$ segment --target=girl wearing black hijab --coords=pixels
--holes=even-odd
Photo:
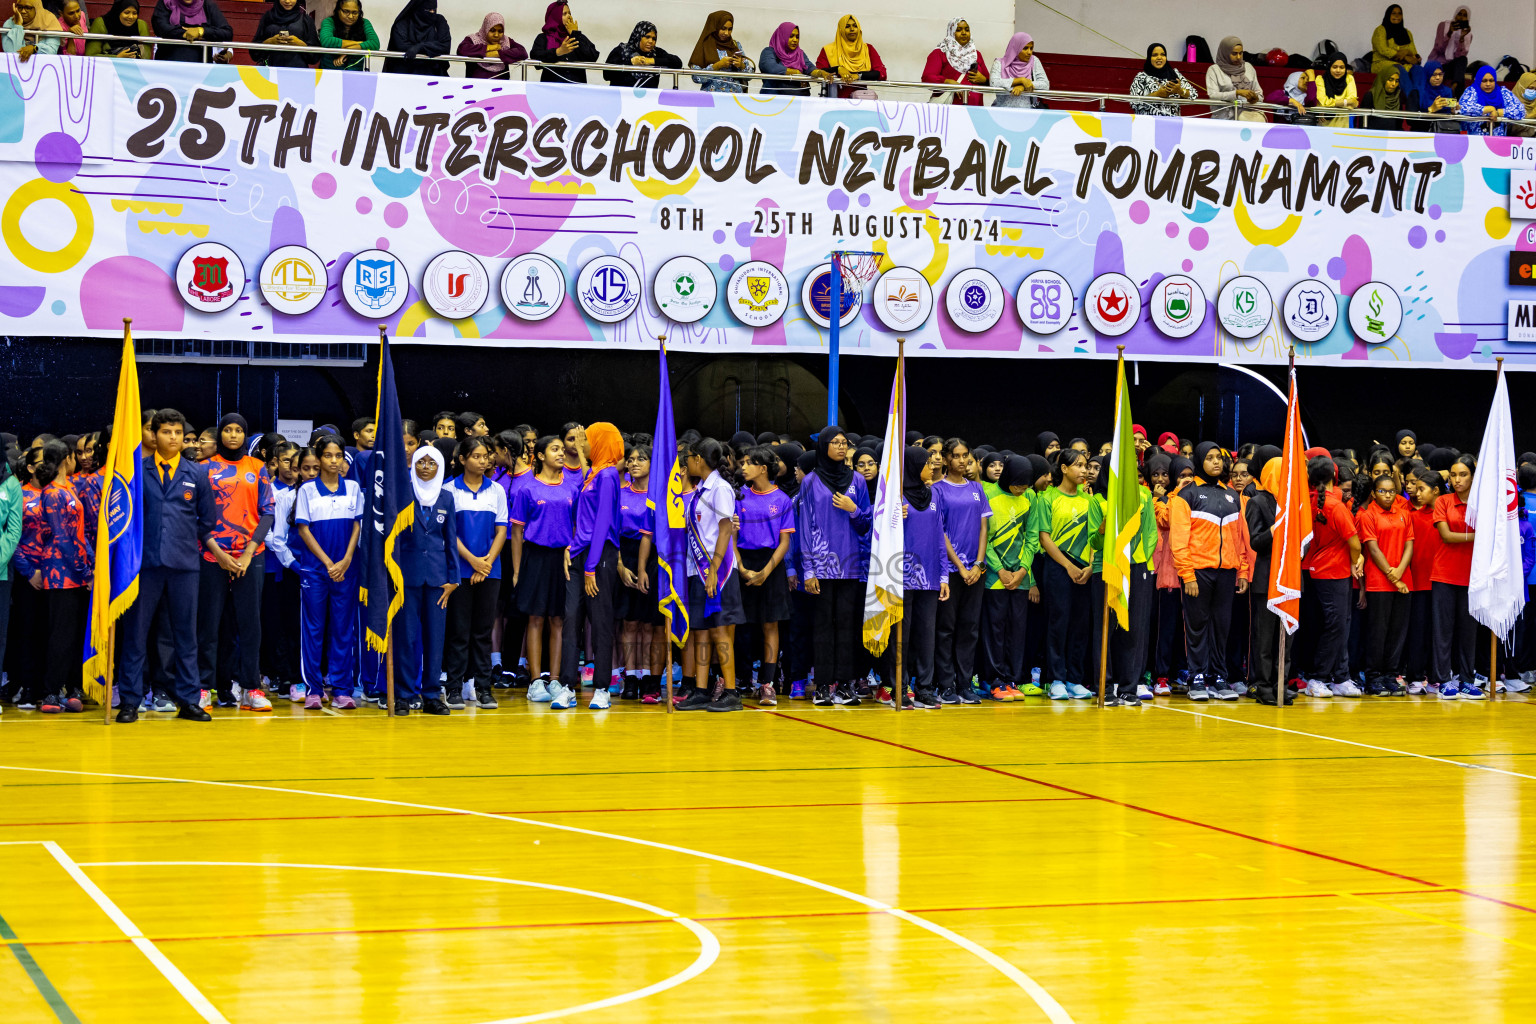
[[[1418,445],[1416,433],[1410,429],[1398,430],[1395,436],[1395,446],[1399,457],[1410,458],[1418,457]]]
[[[939,604],[949,598],[949,567],[940,512],[932,501],[933,469],[928,451],[918,446],[905,449],[903,486],[905,559],[903,564],[904,604],[902,631],[903,672],[912,690],[913,706],[924,709],[937,709],[942,705],[934,687],[936,618]]]
[[[657,26],[650,21],[640,21],[635,26],[627,42],[617,45],[608,55],[606,63],[625,69],[604,71],[603,75],[610,85],[629,88],[658,88],[660,77],[653,68],[681,69],[682,59],[662,49],[657,44]],[[771,444],[777,437],[769,433],[758,436],[757,442]]]
[[[315,27],[308,13],[298,0],[272,0],[269,8],[262,17],[255,31],[253,42],[291,47],[295,52],[266,51],[254,51],[253,55],[257,62],[268,67],[304,68],[314,64],[319,55],[308,55],[303,52],[305,48],[319,47],[320,42]]]
[[[1130,95],[1148,97],[1149,101],[1131,103],[1133,113],[1155,116],[1179,116],[1182,108],[1175,102],[1152,102],[1176,98],[1195,98],[1197,94],[1194,88],[1169,61],[1166,49],[1161,43],[1153,43],[1148,47],[1143,68],[1131,82]]]
[[[1053,432],[1045,431],[1037,435],[1037,453],[1042,456],[1048,458],[1062,447],[1058,435]]]
[[[428,60],[419,58],[442,56],[452,51],[451,35],[447,22],[437,11],[437,0],[408,0],[407,4],[396,18],[391,28],[388,50],[404,52],[403,58],[385,58],[383,72],[389,73],[444,77],[448,76],[448,62],[440,60]]]
[[[992,699],[1010,701],[1024,698],[1019,686],[1030,681],[1025,674],[1026,634],[1030,602],[1040,601],[1031,570],[1038,541],[1037,533],[1031,533],[1033,481],[1029,460],[1014,454],[1003,459],[1002,470],[989,501],[991,511],[986,558],[983,629],[983,649]]]
[[[814,598],[814,657],[816,688],[814,703],[819,707],[861,702],[853,685],[859,674],[859,656],[867,560],[861,559],[862,537],[869,535],[873,515],[864,479],[848,466],[848,437],[838,425],[826,425],[817,436],[814,471],[805,477],[799,493],[796,522],[804,591]]]
[[[246,453],[247,422],[236,412],[219,420],[216,453],[205,463],[217,513],[215,528],[205,543],[198,585],[198,661],[202,690],[218,694],[221,707],[235,704],[226,675],[218,671],[218,657],[226,598],[232,603],[239,642],[239,655],[233,667],[234,680],[243,690],[240,707],[254,711],[271,711],[271,705],[262,688],[259,666],[261,646],[261,594],[265,571],[265,539],[273,524],[275,503],[272,482],[264,461]]]

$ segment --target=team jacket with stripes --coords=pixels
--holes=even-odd
[[[1197,476],[1193,482],[1182,487],[1169,499],[1170,543],[1178,576],[1186,582],[1194,581],[1197,569],[1236,569],[1241,579],[1251,580],[1254,559],[1243,504],[1237,492],[1217,482],[1207,482]]]

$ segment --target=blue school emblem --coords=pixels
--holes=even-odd
[[[391,316],[405,304],[410,292],[405,267],[394,254],[380,249],[371,249],[357,254],[348,264],[341,279],[341,293],[348,307],[357,314],[372,319],[381,319]]]
[[[394,294],[395,287],[393,262],[385,260],[366,260],[358,259],[354,265],[355,279],[353,285],[355,293],[361,302],[374,309],[378,309],[387,304]]]

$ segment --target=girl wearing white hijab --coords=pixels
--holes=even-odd
[[[446,715],[451,712],[440,696],[439,678],[441,674],[448,598],[460,583],[454,497],[444,486],[447,471],[442,454],[433,445],[421,445],[412,458],[412,479],[416,500],[412,526],[397,537],[397,556],[401,569],[404,604],[396,623],[396,715],[405,715],[415,707],[428,714]]]
[[[986,85],[989,81],[985,60],[972,41],[972,30],[964,18],[954,18],[948,22],[943,39],[929,55],[921,80],[930,83],[951,83],[966,82],[976,85]],[[982,106],[982,93],[946,92],[933,93],[935,102]]]
[[[1211,100],[1222,100],[1236,103],[1234,108],[1213,107],[1210,115],[1215,119],[1234,119],[1246,121],[1266,121],[1265,115],[1257,111],[1243,109],[1244,104],[1261,102],[1263,98],[1255,70],[1244,60],[1242,40],[1234,36],[1223,38],[1215,55],[1215,61],[1207,71],[1206,90]]]

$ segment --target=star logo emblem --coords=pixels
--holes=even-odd
[[[1126,314],[1128,308],[1125,296],[1117,289],[1111,288],[1101,294],[1097,300],[1098,312],[1105,321],[1113,323],[1122,319]]]
[[[681,297],[685,297],[692,294],[695,287],[695,283],[691,276],[684,275],[677,278],[674,284],[677,294]]]

